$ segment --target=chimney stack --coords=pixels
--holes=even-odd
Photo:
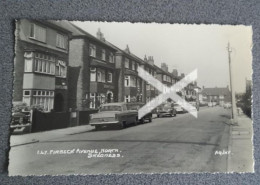
[[[177,77],[178,76],[178,72],[177,69],[173,69],[172,72],[173,75]]]
[[[168,65],[165,63],[161,63],[161,69],[166,72],[168,72]]]
[[[148,56],[148,63],[153,66],[154,64],[154,60],[152,56]]]
[[[127,45],[125,51],[130,54],[130,50],[128,44]]]
[[[145,54],[144,61],[147,62],[147,58]]]
[[[105,41],[105,39],[103,34],[100,29],[99,27],[96,35],[99,40],[104,41]]]

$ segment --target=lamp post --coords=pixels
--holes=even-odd
[[[232,124],[237,124],[237,120],[236,107],[235,96],[235,92],[233,88],[233,77],[232,79],[233,75],[232,70],[231,55],[232,50],[231,50],[229,42],[228,43],[227,49],[228,51],[228,55],[229,67],[230,83],[231,97],[232,105],[232,109],[231,120]]]

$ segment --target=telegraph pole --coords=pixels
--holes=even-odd
[[[235,97],[235,93],[233,85],[233,75],[232,70],[231,55],[232,50],[231,50],[229,42],[228,41],[227,51],[228,49],[228,54],[229,68],[230,84],[231,95],[232,103],[232,114],[231,119],[232,117],[232,122],[233,124],[237,124],[237,120],[236,107]]]

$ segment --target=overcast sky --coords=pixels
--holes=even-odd
[[[148,23],[118,23],[114,22],[110,23],[106,22],[72,22],[94,36],[95,36],[99,27],[106,40],[112,43],[122,49],[125,49],[128,43],[131,52],[137,56],[143,59],[145,55],[154,57],[155,64],[160,67],[162,62],[168,64],[170,73],[173,68],[177,69],[179,74],[183,73],[187,74],[197,68],[198,70],[198,85],[208,87],[226,87],[229,83],[229,75],[228,60],[227,43],[229,42],[232,49],[231,58],[234,77],[234,87],[236,92],[241,92],[245,91],[245,79],[252,79],[252,59],[251,55],[252,37],[252,31],[251,26],[231,26],[209,25],[166,24]]]

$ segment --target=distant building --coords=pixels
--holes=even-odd
[[[227,87],[221,88],[217,87],[213,88],[205,88],[204,86],[201,92],[203,102],[209,103],[210,102],[215,102],[220,105],[222,105],[226,102],[231,102],[231,93],[228,86]]]
[[[68,56],[69,46],[68,42],[71,34],[71,32],[64,28],[61,21],[39,21],[22,19],[16,21],[16,38],[14,66],[14,86],[13,101],[15,102],[19,101],[27,103],[30,106],[36,105],[35,106],[41,105],[46,112],[53,110],[58,111],[63,111],[67,109],[67,96],[68,92],[67,87],[67,74]]]

